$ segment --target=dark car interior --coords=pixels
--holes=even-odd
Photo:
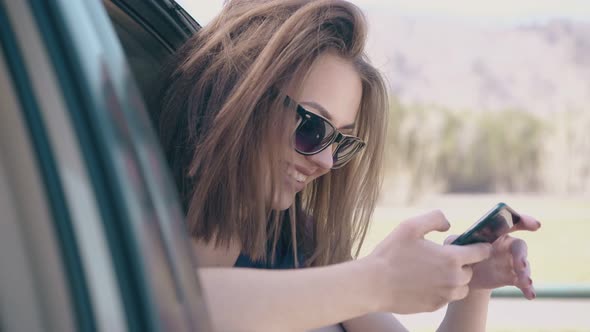
[[[172,53],[178,48],[195,32],[200,28],[197,22],[177,4],[171,1],[137,0],[104,0],[104,4],[125,52],[134,76],[144,97],[149,96],[154,87],[154,83],[157,82],[160,70]]]
[[[0,196],[2,257],[0,271],[0,331],[211,331],[209,321],[184,226],[182,214],[166,171],[166,166],[137,88],[146,96],[163,63],[190,36],[199,29],[198,24],[172,0],[153,0],[48,1],[31,0],[27,1],[0,1],[0,139]]]

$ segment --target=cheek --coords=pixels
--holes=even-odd
[[[328,170],[322,169],[318,169],[309,179],[308,177],[307,184],[305,185],[310,185],[311,183],[317,179],[321,178],[322,176],[329,175],[330,171],[328,168]]]
[[[328,174],[332,170],[328,169],[320,169],[320,171],[319,169],[315,175],[314,173],[314,179],[315,179]]]

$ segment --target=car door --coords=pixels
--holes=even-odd
[[[142,331],[172,330],[209,331],[210,326],[184,228],[183,217],[138,89],[129,69],[128,63],[104,6],[100,1],[19,1],[1,0],[0,5],[0,26],[2,51],[0,55],[0,80],[2,91],[0,166],[2,229],[0,236],[2,258],[0,262],[1,316],[2,330],[69,330]]]

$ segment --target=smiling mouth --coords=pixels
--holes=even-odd
[[[287,175],[295,180],[296,182],[301,183],[305,183],[306,179],[307,181],[307,176],[296,170],[291,168],[287,169]]]

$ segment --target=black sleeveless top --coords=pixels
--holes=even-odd
[[[267,253],[267,261],[257,261],[253,260],[248,256],[242,253],[238,257],[233,267],[241,267],[265,269],[291,269],[298,268],[304,265],[305,259],[304,255],[298,250],[298,258],[299,266],[295,266],[295,261],[292,247],[290,243],[287,245],[280,240],[277,244],[275,263],[270,261],[271,254],[270,249]]]
[[[292,269],[304,266],[305,258],[304,251],[298,248],[298,256],[299,266],[295,266],[294,253],[293,255],[291,234],[288,221],[282,225],[285,225],[281,231],[281,235],[277,243],[276,254],[276,259],[274,263],[270,263],[271,249],[267,252],[267,259],[265,262],[252,260],[249,256],[241,253],[238,257],[233,267],[268,269]],[[346,331],[342,324],[337,324],[332,327],[340,331]],[[272,243],[271,241],[266,248],[271,248]]]
[[[246,254],[240,253],[233,267],[241,267],[265,269],[291,269],[303,267],[305,260],[304,249],[298,247],[297,253],[299,266],[295,266],[295,261],[293,252],[291,231],[288,217],[282,220],[282,229],[277,244],[274,263],[271,262],[272,240],[269,240],[267,247],[267,257],[266,261],[257,261],[253,260],[248,256]]]

